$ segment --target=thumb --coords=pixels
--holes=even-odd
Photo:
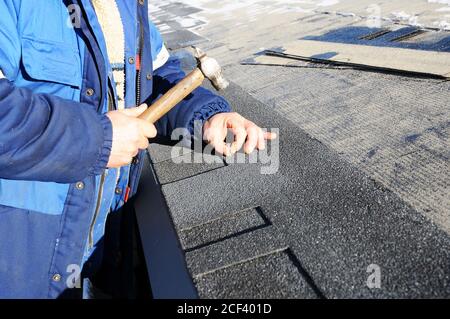
[[[148,106],[144,103],[145,104],[142,104],[138,107],[130,108],[119,111],[126,115],[132,117],[137,117],[141,114],[146,110]]]

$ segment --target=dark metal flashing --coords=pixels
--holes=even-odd
[[[139,190],[135,200],[135,206],[136,216],[143,245],[143,249],[153,296],[156,299],[197,299],[198,296],[184,258],[184,254],[180,244],[173,224],[171,219],[159,185],[153,171],[152,165],[147,154],[145,158],[143,171],[139,186]]]

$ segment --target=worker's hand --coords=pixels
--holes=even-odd
[[[140,149],[146,149],[149,144],[148,139],[156,136],[157,132],[154,125],[137,117],[147,109],[147,105],[143,104],[138,107],[121,110],[111,111],[106,114],[112,122],[113,135],[112,144],[112,148],[107,167],[111,168],[123,166],[129,164]]]
[[[218,113],[205,122],[203,128],[203,138],[214,147],[217,152],[226,156],[229,156],[235,153],[244,146],[245,153],[250,154],[256,148],[260,150],[264,149],[266,145],[266,140],[271,140],[276,138],[276,133],[265,132],[254,123],[246,119],[237,113]],[[234,134],[234,143],[228,144],[224,141],[227,135],[228,129]]]

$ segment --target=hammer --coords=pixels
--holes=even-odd
[[[223,77],[221,67],[215,59],[209,57],[201,50],[197,48],[194,48],[197,62],[197,68],[190,73],[182,80],[161,97],[153,104],[144,111],[139,117],[151,123],[154,123],[167,113],[193,91],[202,84],[205,78],[209,79],[216,90],[224,90],[230,83]]]

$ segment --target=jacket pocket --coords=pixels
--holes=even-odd
[[[61,184],[49,182],[26,181],[14,180],[0,179],[0,205],[40,213],[51,215],[59,215],[63,212],[70,184]]]
[[[81,63],[79,53],[69,45],[54,42],[40,40],[24,37],[22,40],[22,63],[26,73],[30,77],[34,80],[59,83],[71,86],[76,88],[80,88],[82,79],[81,72]]]

